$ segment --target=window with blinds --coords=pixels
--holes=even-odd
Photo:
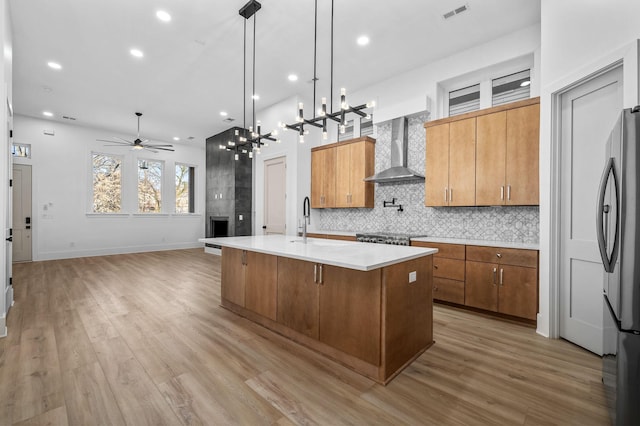
[[[520,72],[512,74],[495,79],[492,80],[492,106],[496,106],[530,98],[530,70],[525,70]]]
[[[354,125],[353,118],[352,120],[348,120],[344,129],[344,132],[340,131],[338,137],[338,141],[348,140],[354,138]]]
[[[372,114],[368,114],[370,115],[367,117],[361,117],[360,122],[360,136],[373,136],[373,121]]]
[[[478,110],[480,109],[480,84],[475,85],[449,92],[449,116],[452,116]]]

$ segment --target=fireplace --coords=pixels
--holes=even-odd
[[[229,216],[210,216],[210,224],[209,231],[210,235],[208,237],[229,237]]]

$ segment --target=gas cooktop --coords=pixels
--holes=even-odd
[[[382,232],[378,233],[356,233],[356,240],[360,242],[378,243],[385,244],[402,245],[409,246],[412,238],[424,237],[425,235],[408,234],[398,233],[391,233]]]

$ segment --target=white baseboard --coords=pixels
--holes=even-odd
[[[78,250],[68,251],[46,252],[40,253],[35,260],[39,261],[64,259],[121,254],[171,250],[195,248],[202,248],[204,244],[197,242],[178,243],[155,245],[132,246],[101,249]]]
[[[6,337],[7,335],[6,319],[6,315],[3,314],[1,318],[0,319],[0,338],[2,337]]]

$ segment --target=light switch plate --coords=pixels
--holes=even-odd
[[[241,213],[239,216],[239,221],[242,221],[243,220],[243,216]]]
[[[409,273],[409,283],[415,282],[417,279],[417,272],[415,271],[413,271]]]

